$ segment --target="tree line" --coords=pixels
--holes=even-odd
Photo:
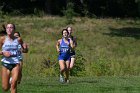
[[[41,12],[42,13],[46,15],[59,15],[63,16],[64,15],[64,11],[68,9],[66,8],[72,8],[75,15],[76,16],[84,16],[97,17],[95,16],[104,17],[139,17],[140,15],[140,0],[0,0],[0,12],[3,14],[11,14],[9,13],[16,14],[25,14],[23,15],[29,14],[33,14]],[[70,3],[73,5],[69,7],[68,4]]]

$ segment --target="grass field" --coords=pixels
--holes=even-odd
[[[28,16],[22,17],[24,16],[14,17],[6,16],[0,19],[0,25],[10,22],[14,23],[16,26],[16,31],[20,32],[23,39],[29,46],[29,53],[24,55],[23,75],[23,79],[22,83],[18,87],[18,93],[140,93],[140,19],[122,19],[118,18],[114,19],[110,18],[100,19],[79,18],[75,18],[74,24],[67,24],[67,20],[62,17],[54,17],[48,16],[44,17]],[[69,26],[73,26],[74,30],[73,34],[77,37],[78,45],[76,49],[77,57],[76,63],[73,71],[70,84],[60,84],[57,76],[59,75],[59,67],[57,58],[58,54],[55,47],[56,42],[61,36],[61,30]],[[50,63],[48,66],[48,61]]]
[[[18,87],[18,93],[140,93],[140,77],[133,77],[135,76],[127,77],[109,77],[105,76],[107,77],[78,77],[73,77],[71,78],[71,82],[68,84],[63,84],[59,82],[58,78],[54,77],[38,78],[24,77],[22,82],[21,83]]]

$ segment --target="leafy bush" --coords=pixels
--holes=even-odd
[[[84,65],[86,60],[85,59],[81,53],[80,50],[77,50],[76,53],[76,59],[75,64],[71,71],[70,70],[70,75],[73,76],[84,76],[85,74],[85,65]]]

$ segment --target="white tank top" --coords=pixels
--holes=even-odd
[[[16,38],[12,41],[11,42],[7,36],[6,37],[4,43],[2,47],[2,51],[5,52],[3,51],[8,51],[12,54],[10,55],[12,56],[8,57],[3,56],[1,61],[5,63],[11,64],[15,64],[19,63],[19,56],[18,58],[19,54],[19,51],[18,53],[19,49],[18,47],[19,43],[17,38]]]

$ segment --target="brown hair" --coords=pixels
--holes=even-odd
[[[62,35],[63,35],[63,31],[67,31],[68,35],[69,33],[67,29],[63,29],[62,31]]]

